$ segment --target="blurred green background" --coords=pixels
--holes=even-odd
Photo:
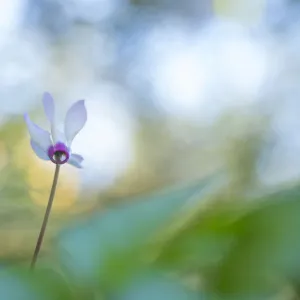
[[[300,1],[292,0],[54,0],[1,0],[0,5],[0,216],[0,300],[69,299],[157,300],[222,299],[300,299],[300,101],[300,38],[299,29]],[[47,128],[41,100],[44,90],[53,93],[61,121],[70,103],[85,98],[89,121],[73,142],[73,150],[85,157],[84,169],[78,170],[70,166],[63,166],[47,232],[35,271],[28,270],[49,195],[54,169],[54,164],[39,160],[31,150],[23,115],[27,111],[36,123]]]

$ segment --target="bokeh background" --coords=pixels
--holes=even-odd
[[[300,155],[300,1],[293,0],[6,0],[0,1],[0,260],[3,265],[0,278],[0,299],[126,299],[130,300],[149,299],[300,299],[300,205],[299,201]],[[53,209],[36,272],[32,274],[27,271],[46,206],[54,171],[53,163],[39,160],[31,150],[23,115],[27,111],[34,121],[48,129],[41,102],[44,91],[49,91],[54,97],[61,125],[68,107],[76,100],[85,99],[89,121],[73,142],[73,151],[84,156],[84,169],[78,170],[70,166],[63,166]]]

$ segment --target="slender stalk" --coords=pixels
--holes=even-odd
[[[34,269],[38,256],[43,240],[45,233],[52,206],[54,198],[58,180],[59,175],[60,165],[56,164],[55,172],[52,185],[50,194],[46,210],[43,221],[38,238],[33,256],[30,268]]]

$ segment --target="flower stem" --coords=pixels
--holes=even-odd
[[[45,233],[52,206],[54,198],[58,180],[59,175],[60,165],[56,164],[55,172],[52,185],[50,194],[47,206],[42,225],[40,231],[39,236],[37,241],[30,268],[34,269],[38,256],[43,240]]]

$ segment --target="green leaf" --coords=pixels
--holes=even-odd
[[[32,273],[28,268],[24,269],[17,268],[9,270],[2,270],[0,274],[0,299],[19,300],[56,300],[69,300],[73,299],[70,289],[67,284],[65,279],[58,273],[50,269],[46,270],[36,270]]]
[[[277,192],[265,198],[258,207],[236,222],[234,226],[236,234],[236,238],[234,246],[226,257],[222,262],[211,283],[215,291],[224,294],[246,294],[250,295],[254,294],[275,293],[300,275],[300,261],[299,257],[300,249],[300,202],[299,185],[289,190]]]
[[[193,291],[191,291],[175,280],[166,277],[161,274],[150,273],[146,274],[140,274],[137,276],[132,278],[131,282],[124,286],[120,289],[113,292],[113,296],[112,299],[119,300],[182,300],[198,300],[205,299],[205,297]]]
[[[114,278],[125,277],[132,272],[137,270],[141,264],[142,249],[153,237],[155,233],[171,222],[171,221],[182,208],[182,206],[190,201],[194,201],[195,197],[199,200],[204,189],[215,177],[212,177],[185,187],[170,190],[154,195],[139,199],[135,199],[131,204],[124,205],[109,209],[103,213],[96,213],[93,217],[88,220],[76,225],[62,233],[59,240],[61,260],[69,274],[82,283],[96,280],[106,284],[110,281],[114,282]]]

